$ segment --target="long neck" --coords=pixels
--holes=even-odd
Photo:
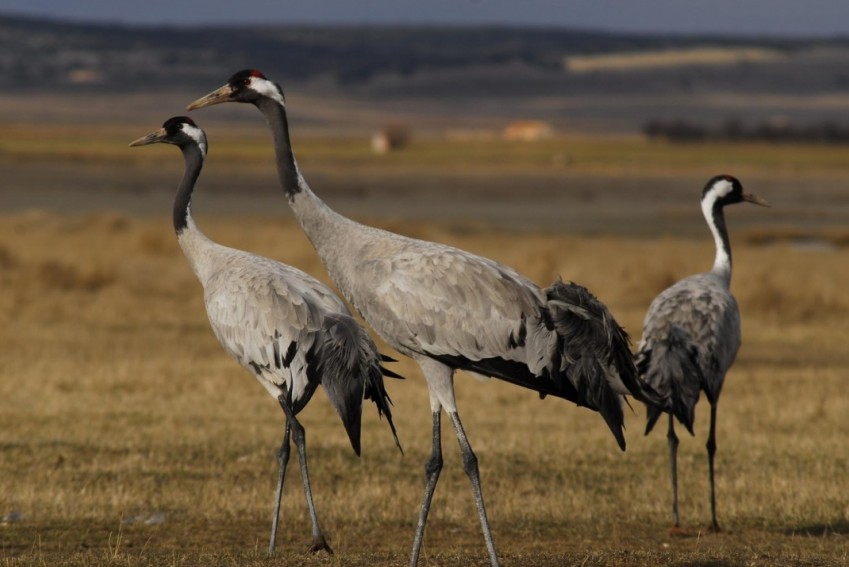
[[[732,262],[730,243],[722,206],[717,200],[712,201],[706,201],[702,203],[702,210],[709,227],[714,237],[716,248],[715,262],[711,271],[721,276],[729,285],[731,280]]]
[[[200,148],[192,143],[181,147],[185,163],[185,170],[175,198],[173,210],[173,222],[179,245],[183,251],[196,275],[204,285],[209,275],[209,258],[210,250],[216,246],[197,228],[191,213],[191,199],[193,190],[203,165],[204,156]]]
[[[277,101],[267,98],[263,98],[256,104],[267,120],[272,132],[279,179],[282,187],[290,200],[298,193],[302,192],[301,178],[292,148],[289,133],[287,116],[284,106]]]
[[[284,105],[278,101],[263,97],[256,105],[266,118],[272,133],[279,179],[282,187],[289,200],[290,205],[300,224],[329,269],[331,260],[330,248],[336,248],[345,243],[345,232],[341,227],[352,228],[360,226],[335,212],[312,192],[300,172],[292,148],[289,134],[287,117]]]
[[[175,232],[179,235],[186,229],[191,220],[191,212],[190,207],[192,194],[194,187],[202,169],[204,157],[199,147],[193,144],[188,144],[180,147],[182,152],[185,164],[184,174],[178,188],[173,207],[173,221]]]

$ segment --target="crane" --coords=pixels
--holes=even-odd
[[[636,357],[636,364],[641,380],[662,402],[647,404],[647,422],[645,434],[649,434],[662,414],[668,413],[668,442],[671,466],[673,533],[681,532],[678,508],[677,457],[678,439],[673,425],[676,418],[692,435],[696,404],[703,390],[710,405],[710,426],[707,444],[710,490],[711,530],[720,531],[716,517],[714,475],[716,409],[726,373],[733,363],[741,343],[739,308],[730,290],[732,264],[730,243],[723,210],[726,205],[745,202],[768,206],[764,199],[744,191],[739,179],[726,175],[718,175],[709,180],[702,191],[701,209],[715,241],[717,254],[711,271],[687,277],[661,292],[652,302],[644,319],[643,333]]]
[[[160,129],[132,142],[130,146],[164,143],[177,145],[183,153],[185,168],[173,205],[173,222],[178,242],[203,287],[206,311],[214,334],[229,355],[252,374],[280,405],[286,417],[284,437],[277,455],[279,465],[269,553],[273,553],[278,529],[281,497],[290,450],[290,436],[296,445],[312,529],[312,551],[332,551],[319,525],[311,490],[307,464],[305,431],[296,416],[310,401],[320,383],[342,421],[354,451],[359,457],[361,449],[361,416],[363,398],[374,402],[380,416],[385,415],[397,446],[401,449],[392,419],[390,400],[383,382],[383,376],[400,377],[380,364],[389,358],[380,355],[373,341],[352,316],[342,300],[323,284],[298,269],[270,259],[214,243],[199,230],[191,213],[191,197],[207,153],[206,133],[187,117],[172,117]]]
[[[629,346],[629,338],[602,303],[581,285],[557,281],[544,290],[511,268],[491,260],[442,244],[419,240],[360,224],[333,211],[310,189],[298,167],[291,147],[284,90],[257,70],[244,70],[233,75],[224,86],[188,105],[188,111],[224,102],[241,102],[256,105],[271,128],[280,182],[294,213],[340,291],[371,326],[391,347],[417,361],[427,382],[432,416],[432,453],[425,466],[425,489],[414,539],[410,565],[417,565],[430,506],[443,463],[441,444],[441,410],[449,416],[461,449],[464,470],[469,478],[491,565],[499,564],[484,503],[477,459],[460,420],[454,393],[454,374],[457,369],[506,381],[548,396],[560,397],[599,412],[624,451],[622,395],[642,396]]]

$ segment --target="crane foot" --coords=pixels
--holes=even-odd
[[[313,542],[309,550],[312,553],[318,553],[324,551],[331,555],[334,553],[332,549],[325,539],[323,535],[313,537]]]
[[[679,526],[672,526],[669,531],[669,535],[673,537],[680,537],[684,538],[688,537],[692,537],[692,534],[688,531],[684,529]]]
[[[713,522],[711,526],[708,528],[711,533],[719,533],[723,531],[719,525],[715,522]]]

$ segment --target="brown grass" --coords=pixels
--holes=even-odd
[[[568,173],[594,176],[619,175],[658,177],[673,174],[704,175],[705,180],[720,171],[732,170],[740,177],[755,175],[780,179],[795,176],[814,187],[823,180],[846,175],[849,167],[842,145],[740,143],[673,144],[648,140],[639,135],[604,135],[563,131],[552,137],[529,143],[512,141],[493,136],[476,139],[455,139],[439,131],[414,138],[403,150],[380,156],[371,150],[369,137],[356,130],[327,135],[308,131],[297,136],[298,160],[316,171],[373,174],[408,174],[443,173],[482,174],[486,175],[516,173],[531,177]],[[68,164],[79,167],[102,167],[112,165],[127,167],[162,167],[162,155],[171,154],[165,147],[132,152],[126,148],[132,136],[140,136],[154,129],[157,123],[125,121],[117,125],[90,124],[63,126],[51,122],[31,124],[3,122],[0,115],[0,126],[6,135],[0,142],[0,164],[16,165],[32,163]],[[225,127],[212,116],[197,117],[210,136],[210,156],[215,156],[215,167],[258,170],[273,169],[273,153],[262,122],[235,127],[229,122]]]
[[[332,409],[320,393],[304,412],[318,512],[337,552],[334,557],[308,555],[309,528],[296,468],[287,480],[279,556],[265,558],[275,469],[274,453],[282,434],[282,413],[252,378],[224,355],[207,326],[200,287],[178,249],[165,210],[161,216],[145,220],[113,214],[69,216],[41,212],[0,216],[0,345],[0,519],[0,565],[398,565],[406,562],[422,489],[422,468],[430,449],[427,392],[417,369],[406,358],[392,367],[409,378],[389,385],[405,456],[395,451],[388,429],[370,408],[364,413],[364,455],[357,460]],[[540,400],[507,384],[457,377],[458,403],[479,459],[495,537],[504,565],[842,565],[849,561],[849,467],[846,382],[849,360],[844,344],[849,332],[849,252],[846,248],[802,249],[789,242],[736,239],[734,288],[744,316],[744,347],[728,379],[719,412],[718,505],[723,534],[707,534],[706,403],[698,406],[697,439],[682,436],[680,464],[682,518],[693,537],[669,538],[669,497],[666,443],[662,430],[644,439],[642,409],[628,416],[628,452],[621,454],[598,416],[559,400]],[[675,279],[710,266],[713,254],[709,237],[693,241],[506,234],[475,229],[394,222],[393,230],[464,247],[516,267],[542,285],[559,275],[589,285],[638,339],[643,312],[656,293]],[[445,467],[430,518],[422,565],[486,565],[487,561],[469,490],[449,427],[445,427]],[[319,262],[297,225],[274,218],[212,218],[199,219],[207,234],[221,242],[292,263],[327,281]]]

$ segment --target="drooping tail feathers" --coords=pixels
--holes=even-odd
[[[397,447],[403,455],[403,449],[398,438],[395,426],[392,420],[391,406],[392,402],[384,387],[383,376],[389,376],[394,378],[403,379],[403,377],[379,365],[377,373],[372,366],[364,393],[364,398],[373,401],[377,407],[379,416],[385,415],[392,432]]]
[[[392,418],[391,402],[383,383],[383,374],[398,376],[380,366],[381,356],[371,338],[352,317],[341,314],[332,314],[325,317],[322,332],[308,354],[307,366],[310,380],[321,381],[331,402],[342,420],[355,454],[360,455],[360,444],[362,401],[368,399],[374,402],[380,416],[386,416],[397,446],[403,453]]]
[[[554,370],[562,373],[578,392],[578,403],[594,409],[600,413],[615,437],[621,449],[625,448],[623,429],[622,395],[632,395],[641,401],[645,397],[639,383],[630,348],[630,341],[627,333],[614,319],[606,307],[585,288],[575,283],[564,283],[558,280],[545,290],[548,310],[551,322],[559,338]]]
[[[645,434],[650,432],[662,413],[670,412],[693,434],[694,411],[704,379],[698,361],[697,352],[691,344],[685,331],[674,324],[665,337],[645,345],[637,355],[637,367],[642,383],[657,395],[658,401],[647,404],[647,422]]]

